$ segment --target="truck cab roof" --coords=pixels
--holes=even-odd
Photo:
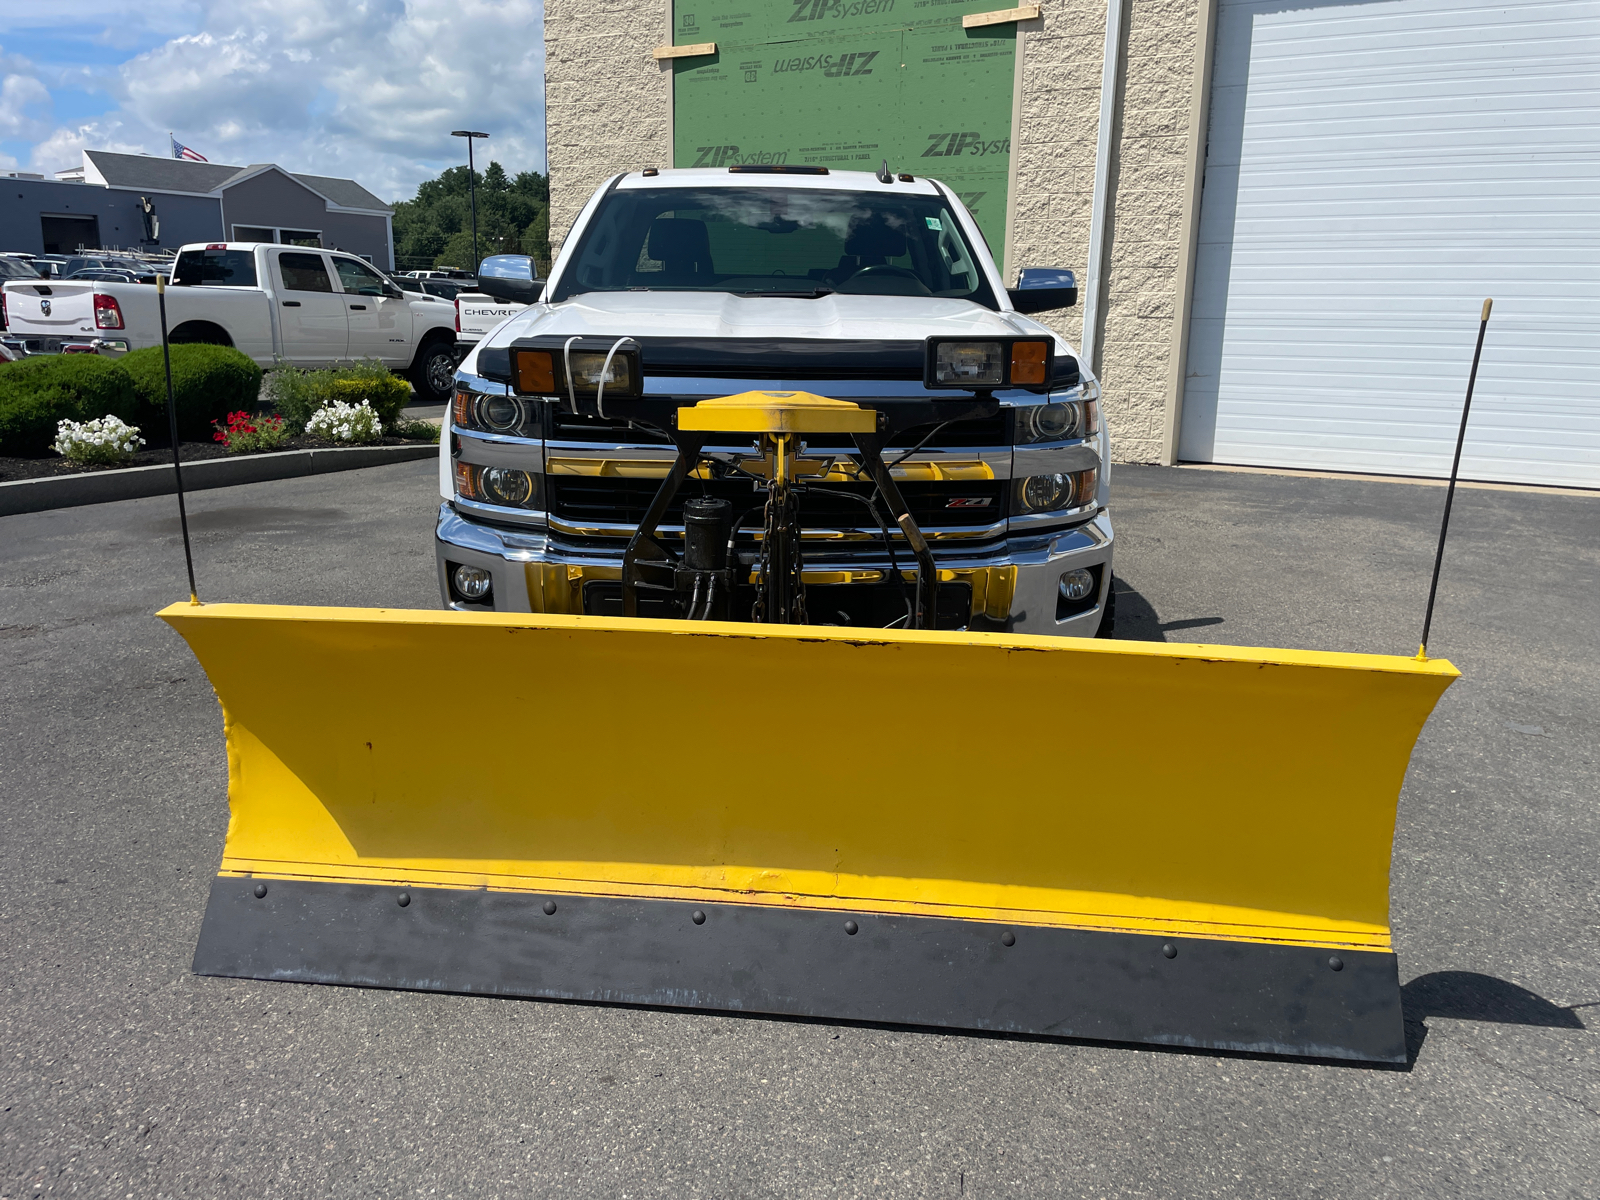
[[[662,168],[649,174],[639,171],[627,173],[615,185],[619,189],[678,187],[703,189],[708,187],[839,190],[877,193],[901,192],[929,196],[939,195],[939,188],[930,180],[919,176],[904,182],[896,175],[892,183],[884,184],[874,172],[824,169],[822,174],[784,169],[780,165],[772,167],[755,166],[731,168]]]

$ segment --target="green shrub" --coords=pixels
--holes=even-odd
[[[87,421],[110,415],[137,425],[143,417],[132,378],[121,362],[93,355],[42,355],[0,365],[0,455],[41,456],[50,451],[60,420]]]
[[[311,416],[327,399],[332,372],[312,370],[279,365],[265,375],[262,392],[262,403],[270,404],[276,413],[284,417],[295,434],[302,434]]]
[[[401,411],[411,400],[411,389],[409,383],[375,360],[368,360],[335,370],[329,398],[357,406],[364,399],[377,412],[384,427],[389,429],[399,420]]]
[[[317,409],[335,400],[357,406],[365,399],[380,418],[385,429],[393,427],[400,419],[400,411],[411,401],[410,385],[376,360],[363,360],[344,366],[319,371],[279,366],[268,375],[266,392],[276,409],[298,433],[303,431]]]
[[[179,344],[171,346],[172,378],[180,439],[207,440],[213,432],[213,423],[236,411],[254,411],[259,395],[263,372],[248,356],[233,348],[206,344]],[[131,375],[139,397],[142,418],[159,436],[166,435],[166,374],[160,345],[131,352],[119,360]]]
[[[437,443],[440,439],[442,425],[427,421],[402,418],[386,431],[391,435],[407,439],[432,442]]]

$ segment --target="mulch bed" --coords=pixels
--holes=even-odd
[[[0,481],[41,478],[121,469],[121,467],[100,466],[80,467],[53,452],[42,458],[0,457]],[[182,462],[229,457],[250,457],[246,455],[229,455],[221,444],[214,442],[185,442],[180,443]],[[131,461],[120,466],[171,465],[172,459],[170,447],[145,447],[134,455]],[[352,444],[299,435],[289,439],[279,450],[317,449],[346,447]],[[423,440],[386,436],[376,441],[362,445],[418,445]]]

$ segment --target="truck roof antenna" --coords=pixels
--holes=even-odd
[[[1426,646],[1430,631],[1437,588],[1441,571],[1443,554],[1475,382],[1486,330],[1492,307],[1492,298],[1486,298],[1482,307],[1478,333],[1446,496],[1427,603],[1421,643],[1416,657],[1417,661],[1427,661]]]
[[[886,159],[883,159],[876,177],[881,183],[890,184],[894,182],[894,177],[890,170]]]

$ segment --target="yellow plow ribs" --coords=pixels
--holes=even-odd
[[[188,639],[224,706],[232,816],[194,967],[207,974],[734,1009],[1382,1060],[1404,1059],[1396,968],[1389,946],[1388,875],[1397,796],[1417,734],[1456,670],[1444,660],[1014,636],[550,616],[178,604],[159,614]]]

